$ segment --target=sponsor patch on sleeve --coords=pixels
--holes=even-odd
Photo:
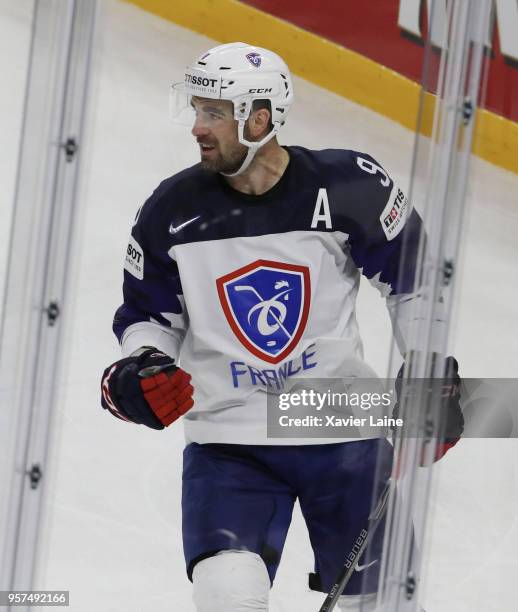
[[[388,241],[394,239],[399,233],[404,226],[410,208],[408,199],[396,183],[394,183],[390,196],[387,203],[380,216],[380,222]]]
[[[138,279],[143,281],[144,271],[144,256],[142,248],[134,238],[130,236],[124,263],[124,269]]]

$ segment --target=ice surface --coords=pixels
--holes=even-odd
[[[37,580],[37,588],[70,590],[73,612],[150,611],[193,611],[181,548],[180,490],[183,437],[180,426],[157,432],[119,422],[101,411],[99,404],[99,377],[104,367],[120,355],[110,330],[112,315],[121,300],[122,260],[134,213],[160,180],[197,161],[197,149],[187,130],[168,122],[168,84],[182,78],[184,65],[214,42],[173,25],[120,1],[104,0],[96,49],[94,84],[87,140],[83,145],[87,160],[81,187],[81,240],[76,245],[72,315],[68,318],[66,367],[62,379],[56,431],[52,449],[52,463]],[[428,612],[500,612],[513,609],[517,597],[518,553],[518,478],[516,441],[465,440],[440,462],[439,486],[434,501],[434,517],[424,601]],[[518,313],[518,176],[475,159],[470,187],[470,209],[463,251],[463,269],[452,344],[464,376],[516,376],[516,324]],[[380,161],[404,187],[408,187],[413,141],[413,133],[369,111],[296,77],[296,100],[280,142],[317,148],[340,147],[366,151]],[[32,3],[0,1],[1,69],[13,86],[8,96],[2,93],[0,134],[10,142],[0,164],[2,220],[8,219],[14,184],[15,156],[19,132]],[[323,597],[307,590],[307,575],[313,560],[305,527],[297,509],[271,599],[272,612],[315,612]],[[390,332],[384,303],[366,282],[359,293],[358,314],[368,362],[382,375],[386,371]],[[0,224],[0,276],[4,269],[8,225]]]

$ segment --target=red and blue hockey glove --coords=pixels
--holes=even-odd
[[[101,384],[101,405],[115,416],[121,419],[160,430],[168,426],[184,414],[193,406],[191,376],[176,366],[173,359],[153,347],[142,347],[129,356],[114,363],[104,371]]]
[[[427,390],[440,393],[439,410],[439,428],[442,435],[438,442],[434,461],[438,460],[459,441],[464,429],[464,420],[460,404],[460,389],[461,381],[458,371],[458,363],[454,357],[450,356],[445,359],[445,373],[443,378],[434,380],[432,385],[427,384]],[[392,417],[397,418],[399,411],[399,406],[403,385],[403,373],[405,364],[403,364],[398,373],[395,383],[397,398]],[[407,381],[407,396],[422,397],[422,389],[414,389],[412,381]],[[423,381],[417,381],[417,385],[422,385]]]

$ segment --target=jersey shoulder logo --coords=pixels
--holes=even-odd
[[[240,342],[254,355],[267,362],[275,364],[281,361],[291,353],[302,337],[308,319],[311,295],[310,274],[308,267],[266,260],[258,260],[217,279],[216,283],[221,305],[229,325]]]

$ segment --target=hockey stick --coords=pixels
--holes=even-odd
[[[336,581],[320,608],[319,612],[329,612],[333,610],[339,598],[342,594],[368,544],[371,540],[385,513],[392,482],[390,478],[386,483],[375,508],[369,517],[367,529],[362,529],[352,548]]]

